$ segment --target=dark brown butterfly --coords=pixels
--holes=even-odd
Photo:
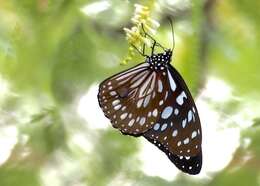
[[[148,34],[144,31],[145,35],[150,37],[153,41],[152,52],[150,57],[139,51],[142,55],[146,57],[145,62],[138,65],[125,71],[110,77],[101,83],[99,87],[98,100],[101,107],[106,117],[109,118],[114,128],[118,129],[124,134],[134,136],[143,136],[149,141],[154,144],[160,149],[167,154],[168,158],[182,171],[189,174],[199,174],[202,164],[202,152],[201,145],[202,137],[200,120],[196,106],[187,86],[181,76],[170,63],[172,55],[172,49],[166,49],[159,44]],[[154,54],[155,45],[163,48],[164,52]]]

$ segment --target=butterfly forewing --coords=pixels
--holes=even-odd
[[[196,156],[201,150],[201,130],[200,121],[196,107],[189,91],[185,83],[179,74],[174,68],[169,65],[167,76],[168,82],[164,85],[169,91],[167,99],[163,103],[163,108],[160,113],[160,117],[154,126],[148,131],[144,135],[145,137],[150,139],[150,141],[155,140],[159,142],[172,153],[176,155],[185,156]]]
[[[146,131],[150,129],[156,123],[159,118],[160,111],[163,107],[163,105],[158,105],[160,100],[164,100],[167,92],[162,92],[162,84],[167,83],[167,79],[159,74],[158,74],[150,69],[148,63],[143,63],[124,72],[118,74],[109,78],[100,84],[98,97],[99,103],[105,114],[110,120],[113,126],[118,129],[125,134],[134,135],[138,136],[142,134]]]

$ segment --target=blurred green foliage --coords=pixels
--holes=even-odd
[[[252,186],[260,184],[260,154],[259,121],[260,85],[259,64],[260,54],[259,50],[260,42],[260,0],[254,0],[249,1],[243,0],[218,1],[214,0],[174,1],[167,0],[155,1],[123,1],[119,0],[101,1],[79,0],[75,1],[63,0],[28,0],[24,1],[16,0],[0,0],[0,126],[3,131],[9,127],[14,127],[18,134],[13,137],[17,140],[8,157],[0,166],[0,186],[7,186],[68,186],[78,186],[89,185],[93,186],[114,185],[141,185],[145,186],[170,185],[177,185],[181,186],[190,185],[222,185]],[[171,30],[166,18],[170,15],[174,21],[176,40],[173,65],[180,71],[195,96],[202,92],[209,77],[215,77],[224,81],[232,87],[233,92],[237,99],[231,100],[222,105],[210,103],[215,110],[219,111],[220,116],[227,117],[237,113],[251,105],[247,119],[253,126],[241,128],[241,143],[228,166],[223,171],[212,173],[210,179],[191,179],[186,176],[180,175],[173,181],[168,181],[158,177],[148,176],[140,170],[140,163],[136,155],[140,149],[137,139],[121,135],[110,127],[106,129],[94,129],[90,126],[96,123],[86,123],[79,116],[77,112],[77,105],[81,97],[93,83],[99,82],[110,75],[141,62],[143,58],[137,57],[125,67],[119,65],[127,53],[128,48],[122,28],[129,25],[134,3],[141,3],[150,7],[153,15],[161,24],[156,37],[164,46],[171,46],[171,41],[168,36]],[[104,2],[106,7],[93,13],[94,9],[83,12],[87,5]],[[72,140],[78,137],[84,138],[89,147],[84,147]],[[250,145],[244,145],[244,141],[250,139]],[[118,183],[112,181],[117,178],[124,181]],[[4,144],[1,149],[7,149]],[[235,121],[231,125],[238,125]],[[218,153],[215,160],[218,161]]]

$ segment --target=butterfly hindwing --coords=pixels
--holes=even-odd
[[[184,172],[190,174],[197,174],[200,172],[202,165],[202,154],[201,150],[196,156],[189,157],[185,156],[177,155],[169,151],[168,148],[163,145],[158,141],[154,139],[152,139],[147,136],[145,138],[149,141],[154,144],[167,155],[170,160],[175,164],[175,166]]]
[[[168,87],[169,93],[167,99],[163,103],[163,109],[160,113],[160,117],[154,126],[149,130],[142,135],[156,145],[160,144],[160,148],[165,152],[173,162],[182,161],[193,162],[196,164],[187,166],[190,167],[196,167],[198,163],[197,170],[201,165],[200,157],[201,151],[201,142],[202,138],[200,121],[198,113],[192,97],[185,83],[177,71],[169,64],[167,71],[167,76],[168,82],[163,86]],[[189,160],[183,159],[178,159],[178,157],[186,157],[190,158]],[[168,155],[169,153],[172,155]]]

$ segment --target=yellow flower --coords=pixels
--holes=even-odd
[[[140,49],[143,45],[144,44],[147,46],[151,46],[151,43],[149,39],[145,37],[145,32],[144,34],[143,28],[145,29],[146,33],[153,35],[157,32],[156,31],[160,24],[155,20],[150,17],[150,11],[148,7],[139,4],[135,4],[135,9],[133,18],[131,20],[133,24],[133,25],[130,29],[128,28],[124,28],[124,30],[126,34],[126,38],[129,44],[134,46],[138,49]],[[133,47],[131,47],[133,51],[127,53],[129,54],[123,62],[123,64],[131,60],[134,55]]]

